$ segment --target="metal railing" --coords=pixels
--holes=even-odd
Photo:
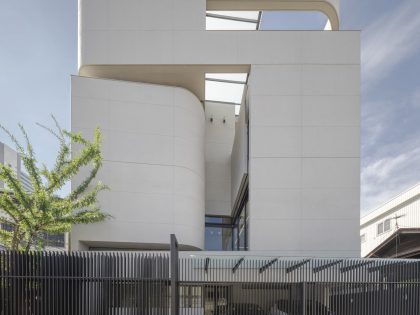
[[[136,314],[169,315],[170,305],[169,255],[165,254],[119,253],[80,252],[67,253],[59,252],[21,253],[4,251],[0,253],[0,314],[14,314],[30,315],[34,314],[47,315],[106,314]]]
[[[420,314],[420,260],[361,259],[324,259],[272,257],[215,255],[203,252],[193,255],[172,251],[172,256],[167,252],[154,253],[140,252],[46,252],[22,253],[3,251],[0,255],[0,314],[50,315],[121,314],[169,315],[174,307],[172,314],[191,315],[282,315],[286,314],[393,315]],[[177,240],[172,240],[174,248]]]

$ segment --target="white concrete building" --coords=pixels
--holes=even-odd
[[[8,166],[12,168],[16,173],[22,184],[24,189],[28,192],[32,192],[33,190],[31,182],[29,176],[25,172],[22,166],[21,158],[20,154],[16,152],[17,151],[0,141],[0,163]],[[46,249],[49,250],[63,250],[69,247],[68,244],[68,239],[67,235],[63,234],[56,235],[48,235],[46,238],[48,243]],[[4,182],[0,181],[0,191],[7,190],[7,186]],[[10,229],[12,226],[6,226],[0,223],[0,229]],[[0,248],[3,248],[2,244],[0,244]]]
[[[98,177],[112,188],[101,196],[102,209],[114,217],[100,224],[75,227],[71,235],[71,249],[127,248],[132,249],[167,249],[168,234],[175,233],[183,249],[275,251],[281,255],[312,256],[360,256],[359,227],[359,150],[360,40],[358,31],[339,31],[338,1],[280,0],[79,0],[79,76],[72,77],[72,130],[89,134],[99,125],[104,133],[104,166]],[[260,19],[262,10],[317,10],[325,13],[333,31],[258,31],[258,21],[248,30],[222,30],[213,23],[217,17],[236,14],[228,11],[249,11]],[[211,86],[221,82],[231,84],[223,93],[230,93],[239,85],[245,86],[243,96],[236,102],[215,102],[214,97],[209,97]],[[239,116],[234,114],[240,105]]]
[[[1,142],[0,143],[0,163],[6,165],[10,167],[15,171],[23,186],[26,191],[32,191],[32,186],[29,178],[27,174],[22,170],[21,163],[21,159],[19,154],[15,150],[11,148],[7,145]],[[0,190],[7,188],[5,184],[0,180]]]
[[[391,257],[414,258],[420,258],[420,183],[373,210],[361,218],[360,226],[361,250],[362,257]]]

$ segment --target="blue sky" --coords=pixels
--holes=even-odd
[[[376,206],[420,181],[420,0],[341,0],[341,29],[362,30],[362,118],[361,201],[362,213]],[[77,0],[6,0],[0,2],[0,123],[17,134],[17,123],[21,122],[26,128],[37,151],[38,160],[49,165],[53,164],[57,145],[45,131],[36,126],[36,121],[45,124],[51,123],[49,115],[53,113],[64,127],[70,127],[70,74],[77,74]],[[307,29],[320,28],[325,19],[321,14],[293,13],[266,13],[261,28],[274,29],[283,27]],[[0,140],[11,144],[4,134],[0,132]]]

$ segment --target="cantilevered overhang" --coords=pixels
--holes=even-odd
[[[321,0],[317,1],[301,0],[207,0],[207,10],[216,11],[282,11],[290,10],[295,11],[318,11],[324,13],[328,18],[331,24],[331,30],[339,30],[339,0]]]
[[[250,65],[94,65],[90,66],[88,65],[82,67],[78,73],[82,76],[97,78],[104,78],[127,81],[138,82],[144,82],[156,84],[180,87],[185,88],[197,96],[202,102],[205,98],[205,73],[249,73]]]
[[[78,72],[82,76],[159,84],[186,88],[196,95],[200,100],[204,100],[205,82],[205,73],[249,73],[252,65],[294,65],[298,66],[319,64],[326,65],[360,65],[359,40],[359,32],[348,31],[344,32],[304,31],[195,31],[160,31],[168,36],[168,41],[157,40],[151,36],[149,31],[117,31],[131,40],[123,44],[112,36],[113,32],[106,30],[85,30],[81,42],[81,64]],[[95,49],[91,49],[92,44],[88,38],[95,38]],[[97,50],[96,46],[103,47]]]

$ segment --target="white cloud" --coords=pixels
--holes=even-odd
[[[404,150],[405,153],[397,155],[389,155],[376,160],[362,168],[361,179],[362,188],[361,192],[362,196],[362,213],[365,213],[392,198],[420,181],[420,147]]]
[[[368,87],[385,77],[400,63],[407,58],[415,54],[420,47],[420,38],[419,34],[420,24],[420,1],[416,0],[409,0],[402,2],[399,8],[383,16],[378,20],[369,25],[363,33],[362,64],[362,76],[365,87]]]

